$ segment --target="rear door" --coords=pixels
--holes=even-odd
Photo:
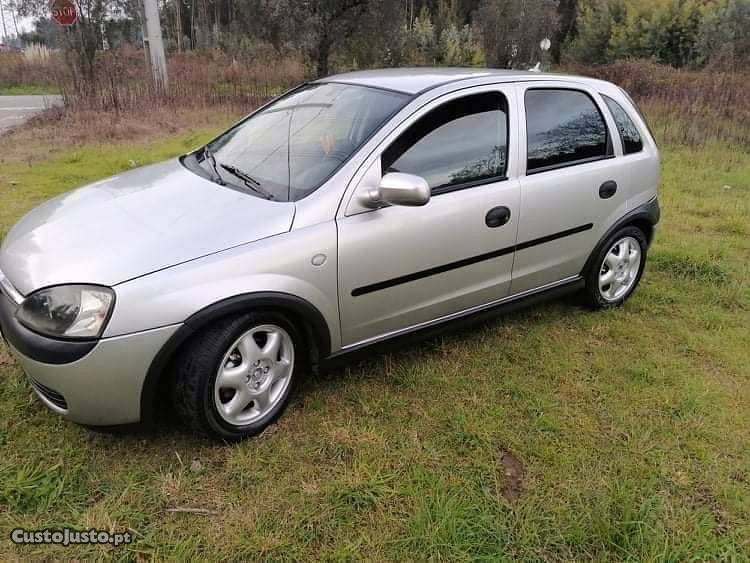
[[[505,297],[509,291],[519,215],[519,188],[512,163],[517,160],[517,125],[514,110],[513,88],[489,87],[484,86],[447,95],[422,107],[396,129],[363,167],[362,176],[353,180],[357,186],[343,216],[338,217],[339,294],[343,346],[350,346],[418,325]],[[432,190],[431,200],[423,207],[390,206],[372,210],[357,205],[357,194],[377,185],[383,175],[391,170],[418,175],[426,179]]]
[[[603,110],[603,102],[598,93],[584,86],[567,82],[536,82],[518,86],[526,141],[522,146],[525,173],[521,176],[521,217],[513,271],[512,294],[527,291],[576,276],[581,270],[591,251],[612,222],[627,211],[627,193],[621,186],[626,180],[624,169],[615,157],[620,148],[611,116]]]

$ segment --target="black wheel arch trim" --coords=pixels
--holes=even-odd
[[[206,307],[190,316],[162,347],[153,359],[145,378],[141,392],[140,415],[141,422],[148,423],[154,420],[157,392],[166,370],[180,347],[203,328],[220,319],[235,314],[246,313],[259,310],[288,312],[305,321],[300,329],[307,341],[313,361],[318,361],[330,355],[331,349],[331,337],[329,327],[320,311],[308,301],[291,294],[280,292],[254,292],[226,298]]]
[[[84,357],[95,348],[99,340],[65,340],[52,338],[41,335],[27,328],[17,320],[16,315],[17,306],[2,292],[0,292],[0,331],[5,339],[22,355],[33,360],[41,363],[59,365],[72,363]]]
[[[645,222],[652,227],[659,222],[661,213],[658,198],[655,197],[627,213],[610,227],[599,240],[590,255],[581,271],[581,275],[585,275],[592,266],[592,263],[599,252],[603,244],[618,230],[629,225]],[[652,243],[652,238],[651,233],[643,233],[647,236],[648,243]]]

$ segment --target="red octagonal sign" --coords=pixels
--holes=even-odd
[[[73,0],[52,0],[50,7],[53,19],[59,24],[63,26],[70,26],[76,23],[78,17],[76,5]]]

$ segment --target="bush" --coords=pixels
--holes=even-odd
[[[750,0],[720,0],[714,4],[698,0],[668,0],[658,3],[618,0],[581,0],[577,22],[577,34],[565,47],[563,57],[564,61],[588,64],[602,64],[625,58],[647,59],[677,67],[698,67],[709,63],[720,64],[724,67],[737,68],[750,62]]]

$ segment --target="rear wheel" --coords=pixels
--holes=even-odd
[[[647,241],[643,232],[638,227],[630,226],[619,230],[610,237],[600,249],[586,277],[586,293],[589,304],[597,308],[620,306],[633,293],[641,278],[646,259]]]
[[[179,415],[194,428],[217,437],[230,440],[257,434],[262,431],[280,415],[286,405],[297,380],[304,369],[305,359],[304,343],[295,328],[285,315],[270,312],[246,314],[222,321],[208,328],[185,347],[185,353],[176,363],[174,402]]]

